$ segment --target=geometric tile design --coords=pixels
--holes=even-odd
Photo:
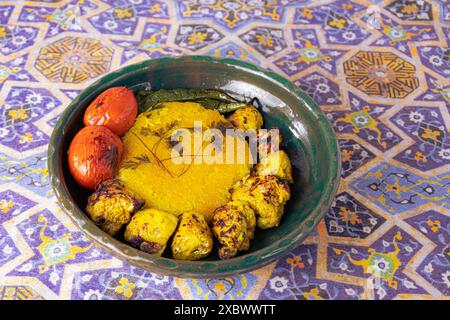
[[[450,72],[450,51],[448,47],[432,46],[425,46],[417,48],[418,52],[421,63],[430,70],[435,72],[439,74],[448,79]]]
[[[335,202],[325,217],[325,222],[327,227],[327,231],[330,236],[346,237],[353,238],[365,238],[377,229],[385,220],[384,218],[379,216],[367,208],[357,200],[347,193],[345,192],[336,197]]]
[[[70,3],[54,3],[57,5],[52,7],[23,6],[18,19],[21,22],[29,22],[31,21],[40,23],[48,26],[47,33],[48,37],[54,36],[62,32],[68,31],[81,32],[86,32],[81,22],[80,17],[93,10],[98,8],[94,1],[89,0],[85,0],[82,6],[77,5],[77,2],[73,1]]]
[[[216,2],[208,2],[193,0],[186,1],[179,1],[177,7],[179,16],[185,18],[213,18],[215,22],[227,28],[232,29],[238,28],[252,20],[274,22],[279,22],[283,20],[285,10],[284,6],[286,1],[272,1],[264,0],[260,2],[247,1],[237,2],[218,1]]]
[[[383,47],[387,45],[398,50],[403,53],[410,55],[410,52],[408,42],[413,41],[427,41],[438,40],[438,36],[433,27],[429,25],[409,25],[398,23],[393,19],[385,15],[381,14],[379,17],[380,31],[383,35],[383,36],[374,41],[372,45],[375,46],[379,46]],[[365,23],[369,24],[371,23],[370,16],[366,15],[362,19]]]
[[[371,152],[353,140],[345,139],[339,139],[339,144],[341,152],[341,160],[342,164],[341,172],[341,176],[345,178],[351,174],[355,171],[361,166],[365,164],[376,156]]]
[[[360,299],[363,291],[362,287],[355,285],[351,285],[333,282],[322,279],[316,277],[314,272],[317,259],[317,248],[313,245],[304,245],[296,249],[286,256],[280,259],[271,278],[266,284],[259,298],[262,299],[268,299],[279,300],[283,299],[310,300],[347,299]]]
[[[406,210],[414,209],[424,204],[431,203],[450,209],[450,195],[448,186],[450,185],[450,176],[447,172],[440,176],[425,178],[403,169],[388,163],[380,163],[377,167],[373,168],[354,180],[352,184],[352,188],[359,193],[369,199],[375,204],[383,208],[392,215],[395,215]]]
[[[61,105],[61,102],[52,95],[47,89],[35,88],[27,88],[24,81],[24,86],[14,86],[10,88],[9,92],[5,97],[0,115],[0,122],[1,126],[0,133],[0,144],[21,152],[35,148],[47,144],[48,138],[47,134],[38,128],[37,121],[45,115]]]
[[[344,134],[354,133],[355,134],[369,144],[380,150],[387,150],[392,148],[402,140],[401,137],[390,129],[381,118],[385,112],[391,108],[391,106],[377,103],[372,104],[365,100],[349,92],[348,97],[350,110],[340,111],[330,111],[327,115],[328,118],[333,125],[337,133]]]
[[[402,293],[417,294],[423,294],[427,292],[405,273],[405,267],[408,263],[421,248],[420,244],[411,236],[398,228],[394,227],[387,232],[380,238],[369,246],[365,247],[344,245],[330,245],[328,249],[329,260],[327,268],[330,272],[334,272],[338,271],[345,275],[349,275],[364,278],[374,287],[374,299],[392,299],[397,295]]]
[[[442,81],[436,78],[429,75],[430,74],[425,74],[425,77],[427,85],[427,90],[422,94],[414,100],[421,101],[429,101],[444,102],[450,108],[450,82]]]
[[[450,6],[444,1],[394,0],[390,1],[234,0],[201,1],[197,0],[111,0],[51,1],[3,1],[0,5],[0,299],[269,299],[450,299],[450,293],[450,135],[450,49]],[[194,54],[239,59],[256,64],[288,78],[314,99],[327,116],[337,136],[342,157],[341,184],[338,193],[324,219],[302,244],[268,266],[245,274],[219,279],[183,279],[154,274],[132,266],[100,249],[72,224],[58,205],[49,183],[47,164],[48,139],[62,111],[86,86],[108,72],[127,64],[153,58]]]
[[[218,46],[206,52],[205,54],[217,57],[228,58],[232,58],[241,60],[258,64],[260,63],[258,59],[251,53],[250,54],[249,50],[239,46],[232,42],[229,42]]]
[[[263,27],[258,27],[253,29],[248,32],[241,35],[240,38],[246,43],[254,48],[259,52],[266,57],[268,57],[281,51],[286,47],[286,43],[283,36],[283,30],[279,29]]]
[[[294,45],[293,50],[289,52],[281,58],[275,61],[276,65],[287,74],[291,76],[313,66],[319,66],[325,70],[332,73],[336,73],[336,64],[335,60],[339,58],[343,54],[343,50],[329,49],[322,49],[316,45],[318,39],[316,31],[312,29],[307,29],[301,28],[299,29],[292,29],[292,36],[294,40]]]
[[[138,40],[113,40],[114,43],[123,48],[122,64],[138,55],[142,54],[148,58],[157,58],[165,56],[173,56],[181,53],[181,50],[174,46],[170,46],[167,42],[169,33],[171,26],[167,24],[153,23],[147,23],[144,27],[142,35]]]
[[[405,220],[405,221],[415,228],[436,244],[437,246],[429,256],[423,260],[418,269],[419,274],[421,275],[441,292],[446,295],[450,295],[450,218],[432,210],[431,210]]]
[[[419,82],[415,75],[415,67],[411,64],[392,53],[388,52],[377,52],[359,51],[356,55],[344,63],[344,70],[347,82],[370,96],[381,96],[391,98],[404,98],[418,87]]]
[[[40,53],[35,66],[40,72],[50,80],[56,82],[79,83],[95,77],[108,71],[110,64],[113,52],[111,48],[103,46],[98,40],[93,39],[70,37],[66,37],[41,49]]]
[[[215,43],[223,38],[222,34],[213,28],[206,25],[183,25],[179,27],[175,41],[178,46],[189,49],[195,51],[204,47],[210,44]]]
[[[438,108],[408,107],[403,108],[395,115],[390,119],[394,123],[408,135],[415,138],[416,142],[403,151],[394,156],[396,160],[403,162],[420,170],[429,170],[443,165],[450,164],[450,135],[447,127],[445,127],[441,112]]]
[[[294,81],[296,85],[308,94],[318,103],[322,106],[329,105],[339,105],[342,101],[341,99],[339,86],[334,80],[316,72],[312,72],[307,75],[299,79]]]
[[[42,300],[42,297],[38,295],[35,291],[28,287],[24,286],[0,286],[0,300]]]
[[[6,56],[20,51],[26,49],[35,44],[35,39],[37,35],[39,29],[32,27],[28,27],[12,25],[0,25],[0,56],[2,55]]]
[[[432,4],[425,1],[396,0],[386,6],[387,11],[388,10],[399,18],[403,20],[410,21],[430,21],[433,19],[432,10]]]
[[[294,20],[295,24],[319,25],[327,42],[331,44],[356,45],[365,39],[370,33],[369,31],[363,28],[355,22],[352,18],[353,15],[360,14],[367,10],[367,8],[354,2],[347,1],[346,3],[342,2],[329,3],[322,6],[308,7],[303,7],[296,9]]]
[[[97,29],[97,31],[103,34],[126,35],[132,35],[137,26],[138,21],[142,18],[152,18],[161,19],[168,18],[168,9],[165,1],[152,0],[130,1],[114,0],[107,2],[111,7],[105,11],[103,11],[89,18],[89,22]]]

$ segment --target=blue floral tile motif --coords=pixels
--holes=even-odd
[[[332,49],[321,49],[318,45],[318,41],[316,31],[311,29],[298,28],[300,29],[292,29],[292,34],[294,41],[294,48],[283,57],[275,61],[275,64],[287,74],[291,76],[304,70],[314,65],[317,65],[329,72],[336,74],[336,64],[335,60],[342,56],[344,52],[342,50]]]
[[[450,135],[446,129],[444,123],[440,110],[438,108],[418,107],[404,107],[394,116],[390,120],[394,123],[416,141],[414,144],[396,155],[395,158],[397,160],[424,171],[442,166],[446,164],[450,164]]]
[[[385,7],[386,9],[399,18],[406,21],[430,21],[433,19],[432,8],[432,4],[426,1],[397,0],[391,3]]]
[[[241,60],[254,63],[259,65],[259,62],[255,56],[243,48],[238,46],[232,42],[230,42],[219,46],[207,52],[206,54],[209,55],[221,58],[232,58]]]
[[[336,111],[328,112],[327,116],[337,133],[353,133],[378,149],[383,150],[387,150],[398,144],[402,139],[386,126],[380,119],[380,116],[391,106],[380,104],[372,104],[367,102],[353,94],[349,93],[349,101],[351,109],[350,111]]]
[[[0,110],[0,143],[5,146],[18,151],[26,151],[48,143],[48,135],[37,128],[34,122],[55,108],[62,104],[60,101],[53,97],[48,90],[44,89],[20,87],[12,87],[4,103],[4,107]]]
[[[280,52],[287,47],[286,42],[284,38],[284,33],[283,29],[276,28],[262,27],[257,27],[239,36],[246,43],[252,47],[266,57],[269,57]]]
[[[135,31],[139,18],[168,18],[168,10],[166,2],[157,0],[134,0],[130,1],[120,0],[113,0],[107,2],[111,7],[111,8],[99,14],[89,18],[89,22],[100,32],[104,34],[131,35]]]
[[[399,294],[405,293],[412,294],[425,294],[426,292],[422,287],[404,273],[404,268],[422,246],[412,237],[395,226],[373,243],[368,248],[364,247],[343,245],[339,244],[331,244],[328,248],[328,271],[366,278],[367,280],[366,288],[372,288],[374,299],[391,299]]]
[[[110,256],[97,248],[79,232],[69,232],[47,209],[37,213],[30,218],[18,224],[18,228],[27,245],[31,247],[34,253],[32,257],[7,274],[10,276],[32,276],[37,278],[56,294],[59,294],[61,282],[66,264],[84,262],[108,258]]]
[[[294,24],[319,24],[322,28],[327,42],[331,44],[340,44],[353,45],[358,44],[367,37],[370,33],[369,31],[363,28],[353,21],[352,16],[365,10],[367,10],[367,7],[348,1],[344,2],[338,2],[316,7],[306,7],[296,9],[294,20]]]
[[[186,48],[193,51],[196,51],[209,45],[217,42],[221,40],[224,36],[220,32],[213,28],[207,25],[203,24],[185,24],[180,26],[177,32],[175,43],[182,48]]]
[[[439,1],[440,11],[439,9],[440,15],[440,19],[442,23],[442,24],[450,22],[450,3],[449,3],[446,1]]]
[[[295,84],[313,98],[320,106],[331,105],[338,105],[342,103],[341,98],[340,89],[338,84],[332,80],[317,72],[311,72],[309,74],[294,81]]]
[[[19,251],[16,247],[14,243],[13,239],[6,231],[1,225],[0,228],[0,264],[3,265],[7,264],[9,262],[21,254]]]
[[[10,219],[31,208],[37,204],[33,201],[11,190],[8,190],[0,192],[0,222],[2,223]]]
[[[6,56],[17,52],[33,45],[38,32],[38,28],[27,26],[20,26],[8,24],[0,24],[0,54]]]
[[[385,47],[386,46],[392,47],[406,54],[411,55],[410,50],[408,46],[408,42],[413,41],[429,41],[438,40],[438,36],[433,26],[409,25],[400,24],[385,15],[380,15],[379,30],[382,34],[380,38],[374,41],[372,45]],[[362,19],[367,23],[371,16],[366,16]]]
[[[425,46],[417,48],[421,63],[433,71],[447,78],[450,76],[450,50],[449,48],[433,46]]]
[[[7,23],[12,12],[14,8],[15,7],[10,5],[8,6],[0,6],[0,25],[6,24]]]
[[[290,1],[282,0],[262,0],[226,1],[214,0],[210,1],[194,0],[177,0],[177,4],[178,14],[180,18],[200,19],[210,18],[222,26],[231,29],[236,29],[241,27],[253,20],[273,22],[284,22],[285,5]]]
[[[353,238],[365,238],[373,232],[385,222],[384,218],[378,215],[367,208],[360,202],[346,192],[345,192],[338,195],[324,219],[327,227],[327,231],[330,236],[346,237]]]
[[[354,285],[349,285],[316,278],[316,270],[317,248],[313,245],[302,245],[284,257],[279,260],[275,269],[259,297],[259,299],[281,300],[323,300],[346,299],[360,299],[364,288]]]
[[[1,153],[0,154],[0,182],[8,183],[9,182],[13,182],[41,196],[47,197],[52,195],[49,184],[47,164],[47,151],[37,153],[24,159],[18,160]]]
[[[448,296],[450,293],[450,218],[433,210],[431,210],[405,220],[411,225],[422,233],[438,246],[425,258],[417,269],[416,269],[422,277],[423,277],[435,287],[439,289],[443,294]]]
[[[0,89],[7,80],[24,81],[35,81],[35,78],[26,70],[25,65],[29,55],[25,55],[9,60],[10,61],[0,63]]]
[[[450,195],[448,192],[448,187],[450,183],[450,177],[447,173],[440,176],[429,178],[424,178],[406,170],[387,163],[381,163],[352,182],[351,186],[355,191],[368,199],[378,206],[382,208],[387,212],[393,215],[418,207],[426,203],[432,203],[442,206],[446,208],[450,208]]]
[[[173,278],[152,273],[127,265],[121,268],[107,269],[99,271],[93,271],[83,272],[76,274],[73,285],[72,294],[72,299],[79,300],[107,300],[130,299],[162,300],[169,299],[182,299],[178,290],[175,286]]]
[[[167,24],[153,23],[149,23],[144,27],[144,31],[141,40],[136,41],[122,40],[113,41],[119,46],[123,47],[124,51],[122,57],[122,63],[123,63],[139,54],[144,54],[151,58],[157,58],[165,56],[174,56],[182,54],[180,50],[167,44],[167,39],[170,27],[171,26]]]
[[[450,81],[446,84],[439,80],[426,73],[425,76],[427,84],[427,91],[415,99],[417,101],[443,101],[450,108]]]
[[[251,273],[247,273],[245,274],[232,277],[212,279],[194,279],[186,281],[194,300],[195,299],[209,300],[213,299],[230,300],[243,299],[251,293],[258,279],[257,276]]]
[[[97,8],[97,6],[93,1],[83,0],[83,6],[79,5],[79,0],[71,1],[68,4],[57,7],[47,7],[25,6],[22,9],[19,16],[19,21],[24,22],[35,22],[48,23],[47,37],[51,37],[66,31],[82,32],[86,32],[80,19],[81,16]]]
[[[342,166],[341,171],[341,175],[344,179],[355,171],[360,167],[368,162],[376,156],[371,152],[359,144],[355,141],[350,139],[339,139],[338,142],[340,147],[341,153],[341,158]]]

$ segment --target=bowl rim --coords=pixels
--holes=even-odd
[[[196,55],[186,55],[177,57],[165,57],[146,60],[117,69],[104,75],[88,86],[69,104],[60,116],[51,135],[48,148],[48,166],[50,181],[59,204],[75,225],[91,240],[114,256],[135,266],[155,273],[184,278],[215,278],[235,275],[251,271],[265,266],[300,244],[324,216],[331,205],[339,186],[341,166],[339,145],[330,122],[312,98],[293,84],[290,80],[280,75],[250,63],[235,59]],[[192,61],[201,61],[216,64],[223,64],[229,67],[238,68],[275,82],[292,92],[301,100],[317,118],[318,126],[322,131],[331,160],[330,167],[330,173],[319,200],[315,207],[311,209],[310,215],[303,221],[298,229],[292,231],[268,246],[251,253],[247,253],[227,260],[205,261],[207,260],[192,261],[175,260],[146,253],[132,247],[110,236],[97,227],[76,204],[63,180],[62,163],[62,157],[58,157],[61,148],[66,125],[78,107],[80,102],[90,96],[89,92],[118,77],[154,65],[162,65],[173,62],[188,63]]]

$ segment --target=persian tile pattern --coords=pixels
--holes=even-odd
[[[102,34],[127,35],[133,35],[140,18],[157,18],[168,19],[168,10],[166,2],[162,1],[147,0],[137,1],[131,1],[118,0],[114,1],[104,1],[111,7],[89,18],[90,23]]]
[[[293,49],[281,58],[275,61],[275,65],[277,66],[287,74],[291,76],[310,68],[313,66],[318,66],[334,74],[336,73],[336,59],[340,58],[344,52],[344,50],[332,49],[321,49],[318,45],[318,41],[317,32],[313,29],[298,29],[294,28],[292,31],[293,42],[294,44]]]
[[[241,35],[240,38],[246,43],[254,48],[259,52],[266,57],[273,55],[283,50],[286,46],[286,42],[284,38],[284,34],[282,29],[275,28],[257,27]]]
[[[277,0],[273,1],[269,0],[254,1],[250,0],[239,1],[233,0],[232,1],[222,0],[205,1],[199,0],[189,0],[185,1],[177,1],[177,7],[179,16],[183,18],[211,18],[219,24],[229,29],[235,29],[244,25],[253,20],[257,21],[282,22],[284,18],[285,9],[284,7],[289,1]]]
[[[79,83],[86,81],[88,79],[94,78],[108,71],[111,61],[113,53],[113,49],[102,45],[100,41],[94,39],[78,37],[66,37],[41,49],[39,56],[34,67],[50,80],[56,82]]]
[[[418,87],[419,82],[415,74],[415,67],[410,63],[402,59],[393,53],[387,52],[361,51],[343,64],[347,82],[354,87],[371,96],[380,96],[388,98],[404,98]]]
[[[263,0],[78,0],[50,1],[0,1],[0,299],[312,299],[450,299],[450,48],[450,4],[446,1],[423,0],[359,1]],[[62,111],[88,85],[103,75],[124,65],[152,58],[196,54],[239,59],[259,65],[288,78],[313,98],[326,114],[336,133],[341,151],[342,183],[329,211],[304,243],[266,267],[241,275],[219,279],[182,279],[155,274],[135,267],[110,255],[91,242],[71,223],[58,205],[50,186],[47,167],[47,151],[49,136]]]
[[[432,8],[432,4],[426,1],[417,1],[401,0],[394,1],[385,7],[386,9],[402,20],[411,21],[433,21]]]
[[[379,104],[371,104],[349,92],[348,97],[349,101],[348,106],[352,109],[345,111],[332,111],[327,114],[328,119],[332,122],[337,133],[345,134],[352,133],[363,139],[369,144],[379,149],[384,150],[390,149],[396,145],[403,139],[392,130],[379,118],[392,106]]]
[[[29,288],[30,287],[22,286],[0,286],[0,300],[43,300],[42,296],[38,295],[34,290]]]
[[[355,171],[361,166],[365,164],[375,157],[373,153],[366,149],[355,141],[348,139],[341,139],[338,140],[341,152],[341,162],[342,166],[341,173],[342,177],[346,178]]]
[[[356,238],[365,238],[380,226],[385,220],[384,218],[379,216],[367,208],[352,196],[345,192],[336,197],[335,201],[324,220],[327,227],[327,231],[329,235],[334,236]]]
[[[331,105],[338,105],[342,103],[342,99],[340,93],[340,89],[337,83],[331,78],[316,72],[311,72],[311,73],[294,81],[294,83],[314,99],[318,103],[322,106]]]
[[[450,134],[444,123],[441,112],[438,108],[411,107],[407,106],[391,118],[394,123],[407,133],[410,137],[414,137],[417,141],[409,147],[395,156],[396,160],[406,163],[421,170],[429,170],[443,165],[450,164]]]
[[[193,51],[196,51],[208,45],[215,43],[219,41],[223,38],[222,34],[213,28],[207,25],[199,24],[195,25],[189,24],[181,25],[178,30],[175,42],[178,46],[189,49]]]

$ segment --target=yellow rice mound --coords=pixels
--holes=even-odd
[[[124,147],[123,158],[117,176],[127,188],[145,201],[145,206],[163,210],[178,216],[185,212],[193,211],[204,215],[207,221],[211,221],[211,215],[216,208],[227,203],[230,198],[229,190],[233,184],[251,172],[250,158],[246,156],[244,163],[216,164],[195,163],[194,158],[209,153],[205,151],[205,144],[194,151],[194,135],[191,129],[192,145],[191,155],[183,152],[182,157],[191,157],[191,164],[173,162],[172,148],[174,144],[169,141],[174,130],[181,128],[194,128],[194,121],[202,121],[203,127],[220,128],[226,127],[230,124],[221,114],[214,110],[209,110],[196,103],[188,102],[169,102],[151,111],[140,114],[132,127],[122,139]],[[221,150],[217,150],[216,156],[226,156],[226,146]],[[248,156],[248,146],[245,142],[246,153]]]

